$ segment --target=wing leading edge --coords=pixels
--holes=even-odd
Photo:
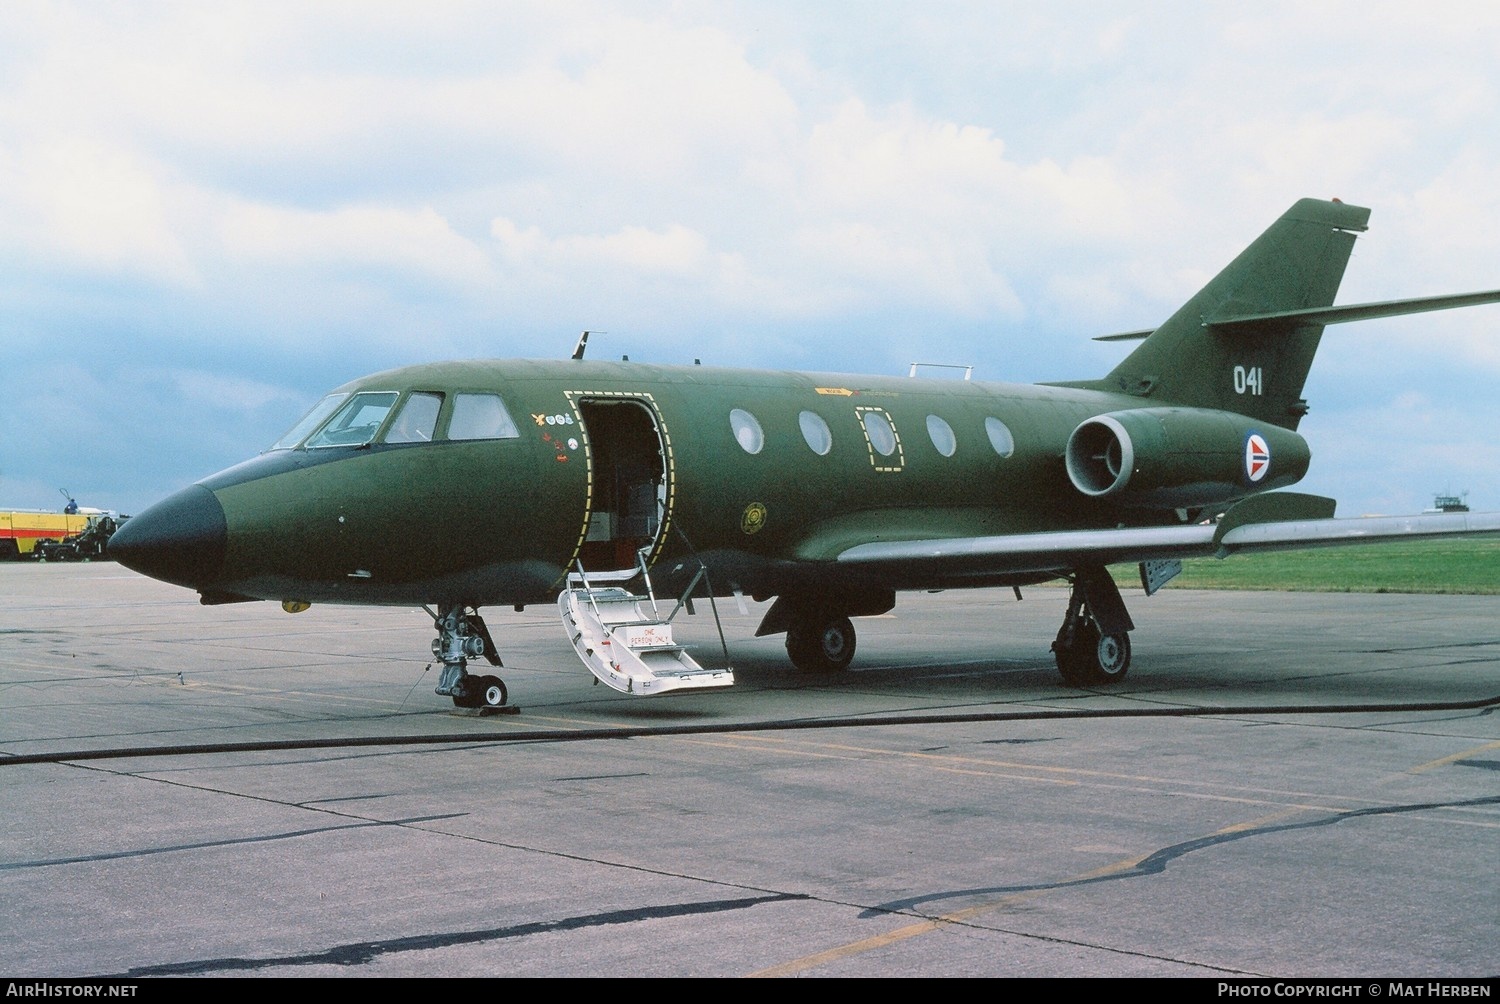
[[[1407,539],[1429,539],[1500,533],[1500,512],[1438,513],[1391,517],[1283,519],[1248,522],[1232,519],[1233,510],[1220,523],[1177,526],[1068,531],[944,539],[868,542],[850,547],[837,556],[838,564],[938,571],[959,575],[1001,574],[1058,571],[1092,566],[1193,557],[1224,557],[1235,553],[1316,548]]]

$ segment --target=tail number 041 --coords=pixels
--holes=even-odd
[[[1233,372],[1234,391],[1238,394],[1249,394],[1253,396],[1259,396],[1263,394],[1264,384],[1262,367],[1257,366],[1253,367],[1235,366]]]

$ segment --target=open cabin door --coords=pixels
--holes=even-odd
[[[670,622],[697,584],[696,578],[682,601],[657,600],[650,582],[649,565],[661,547],[670,517],[671,457],[659,419],[648,398],[580,395],[574,400],[588,445],[588,504],[584,535],[559,603],[561,619],[577,654],[598,680],[621,692],[644,696],[682,689],[733,685],[733,671],[703,669],[674,638]]]
[[[655,554],[667,521],[668,467],[655,413],[645,401],[632,398],[581,399],[577,404],[588,443],[589,488],[587,526],[578,559],[586,570],[604,572],[636,568],[641,549]]]

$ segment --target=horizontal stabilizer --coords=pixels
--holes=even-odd
[[[1223,331],[1233,332],[1273,325],[1280,326],[1289,322],[1325,325],[1481,305],[1500,302],[1500,290],[1486,291],[1359,304],[1290,310],[1205,319],[1204,325]],[[1093,337],[1093,341],[1108,342],[1137,341],[1147,339],[1156,329],[1146,329]]]
[[[1477,292],[1349,305],[1311,308],[1205,319],[1204,325],[1222,331],[1236,331],[1297,323],[1318,324],[1322,325],[1397,316],[1500,302],[1500,290]],[[1106,340],[1122,339],[1126,336],[1108,336]]]
[[[1153,328],[1119,333],[1108,335],[1096,336],[1091,340],[1103,342],[1136,341],[1144,340],[1157,330]]]

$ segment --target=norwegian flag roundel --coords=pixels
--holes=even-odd
[[[1250,483],[1258,483],[1264,478],[1270,466],[1271,454],[1267,442],[1260,434],[1252,432],[1246,437],[1244,454],[1245,476]]]

